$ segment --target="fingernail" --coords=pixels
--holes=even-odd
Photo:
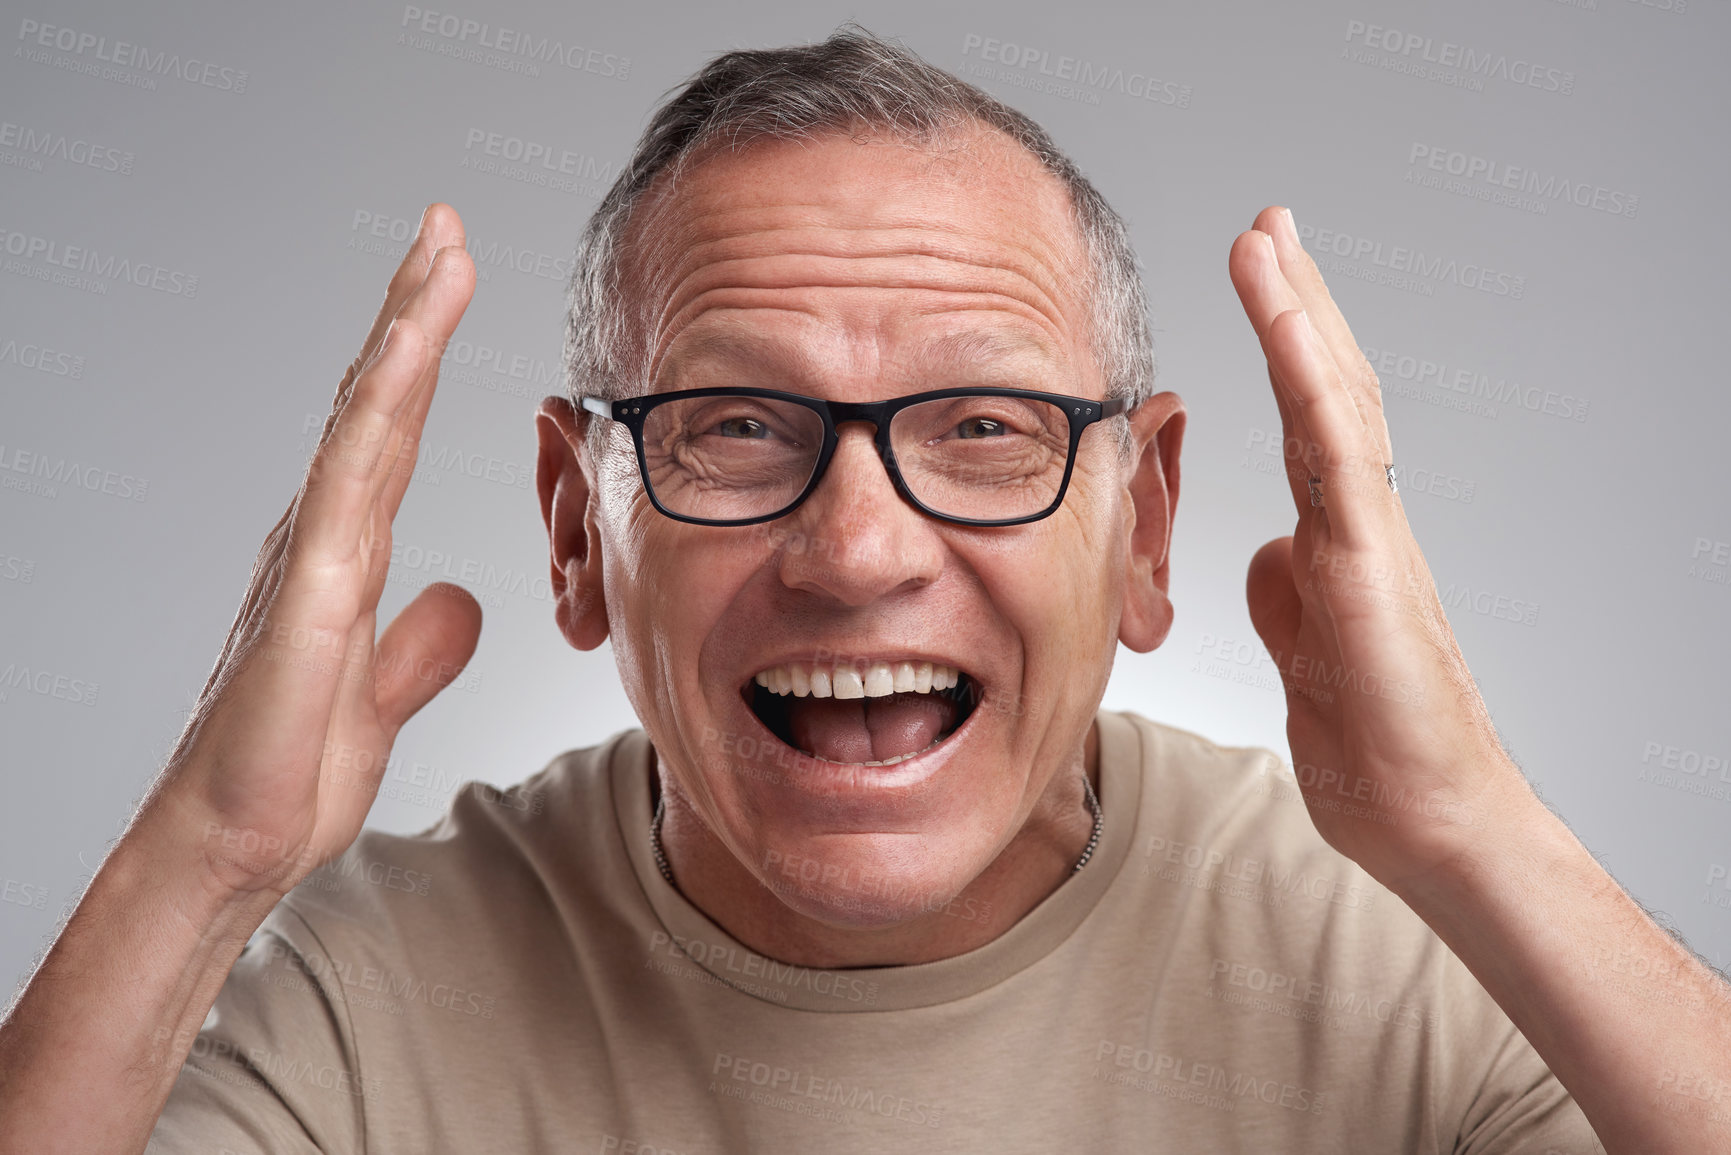
[[[398,321],[393,319],[379,347],[378,357],[382,358],[391,347],[394,338],[398,330]]]
[[[1294,238],[1297,239],[1297,233],[1295,221],[1291,209],[1283,207],[1282,209]]]
[[[429,204],[423,211],[417,225],[416,237],[419,238],[424,231],[427,219],[433,205]]]
[[[1301,318],[1307,342],[1314,347],[1320,344],[1320,339],[1308,315],[1308,310],[1300,309],[1298,314]]]

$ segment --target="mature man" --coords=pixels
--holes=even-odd
[[[1384,469],[1393,459],[1373,377],[1282,209],[1266,209],[1231,248],[1230,272],[1263,349],[1294,460],[1295,535],[1265,545],[1249,569],[1251,616],[1288,682],[1294,773],[1263,751],[1226,748],[1138,716],[1098,711],[1116,645],[1158,647],[1173,620],[1166,593],[1184,408],[1154,390],[1141,291],[1120,221],[1033,123],[896,47],[851,31],[815,47],[723,55],[665,105],[583,236],[567,347],[573,396],[541,405],[539,485],[562,633],[585,650],[609,638],[642,728],[564,756],[513,790],[465,789],[441,824],[414,838],[359,832],[395,735],[474,652],[480,610],[452,586],[427,590],[374,641],[389,536],[446,343],[474,286],[456,213],[433,205],[342,388],[304,486],[267,542],[230,640],[181,743],[0,1034],[0,1126],[8,1150],[465,1151],[1591,1151],[1699,1151],[1731,1149],[1724,1117],[1731,1025],[1724,984],[1640,911],[1533,795],[1497,742]]]

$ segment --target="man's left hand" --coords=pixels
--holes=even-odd
[[[1279,667],[1287,692],[1292,762],[1311,815],[1324,839],[1397,893],[1468,852],[1487,831],[1486,820],[1537,803],[1519,770],[1506,755],[1445,616],[1429,569],[1384,470],[1395,462],[1378,381],[1284,208],[1268,207],[1233,245],[1228,263],[1232,280],[1263,349],[1281,419],[1284,466],[1298,518],[1294,534],[1266,543],[1251,561],[1246,590],[1252,623]]]

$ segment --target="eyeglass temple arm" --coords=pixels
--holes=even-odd
[[[1128,398],[1121,396],[1104,400],[1102,404],[1101,419],[1103,420],[1117,415],[1125,411],[1128,403]]]

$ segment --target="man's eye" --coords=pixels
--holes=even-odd
[[[957,436],[965,439],[1000,436],[1006,432],[1005,426],[1000,422],[985,417],[975,417],[963,420],[957,427]]]
[[[751,418],[737,417],[723,420],[715,428],[716,433],[724,437],[750,439],[763,439],[770,436],[770,429],[765,423]]]

